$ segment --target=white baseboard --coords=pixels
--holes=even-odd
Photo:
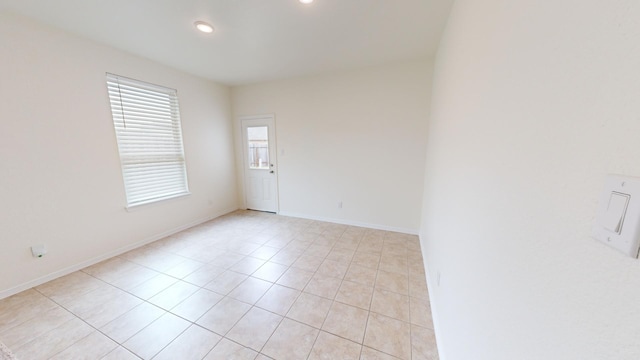
[[[434,306],[434,295],[436,291],[437,284],[433,284],[433,281],[430,281],[430,279],[437,279],[431,276],[432,273],[430,268],[427,263],[427,257],[424,251],[426,247],[424,246],[425,240],[423,236],[419,233],[419,238],[423,259],[428,291],[429,297],[430,308],[432,313],[432,320],[436,339],[436,343],[438,350],[439,360],[446,360],[445,352],[439,330],[439,319],[437,311],[437,306]]]
[[[340,224],[354,226],[370,228],[380,230],[390,231],[408,234],[413,235],[418,235],[419,230],[417,229],[402,228],[376,224],[340,219],[331,218],[327,218],[304,214],[285,212],[278,212],[279,215],[313,220]]]
[[[227,214],[237,210],[239,210],[235,208],[221,211],[215,214],[163,232],[150,236],[142,240],[99,256],[62,269],[38,278],[5,290],[0,291],[0,300],[26,290],[71,273],[132,250],[171,235]]]

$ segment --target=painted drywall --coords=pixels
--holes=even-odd
[[[0,110],[0,157],[2,169],[0,186],[0,294],[7,295],[84,264],[237,208],[236,184],[229,88],[185,74],[143,59],[65,33],[10,14],[0,14]],[[113,73],[177,89],[180,103],[185,153],[191,195],[127,211],[118,153],[106,88],[105,72]],[[37,260],[30,255],[30,246],[39,243],[47,245],[48,255]]]
[[[426,119],[428,115],[432,63],[425,61],[390,65],[347,72],[251,85],[232,88],[232,108],[236,125],[237,153],[242,154],[239,117],[263,114],[275,114],[278,156],[279,210],[281,214],[416,233],[419,228],[426,140]],[[243,158],[238,156],[239,189],[243,190]],[[342,209],[338,208],[339,201],[343,204]],[[244,199],[241,191],[240,200]]]
[[[428,272],[436,329],[441,355],[444,360],[559,359],[640,359],[640,261],[624,255],[589,237],[606,173],[640,176],[640,117],[640,2],[633,0],[539,1],[457,0],[441,42],[436,61],[428,144],[421,238]]]

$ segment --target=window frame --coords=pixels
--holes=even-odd
[[[106,72],[108,97],[117,144],[125,192],[126,209],[132,209],[141,206],[190,195],[177,89],[170,88]]]

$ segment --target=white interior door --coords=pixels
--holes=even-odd
[[[277,172],[275,130],[275,122],[273,116],[264,116],[262,117],[247,117],[241,119],[242,125],[242,129],[244,156],[245,195],[246,205],[248,209],[278,213],[278,195]]]

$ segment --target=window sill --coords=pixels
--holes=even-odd
[[[125,207],[127,212],[131,212],[140,210],[141,208],[145,208],[172,200],[189,196],[192,193],[188,192],[184,192],[186,193],[182,193],[161,198],[150,200],[145,202],[137,203],[133,205],[129,205]]]

